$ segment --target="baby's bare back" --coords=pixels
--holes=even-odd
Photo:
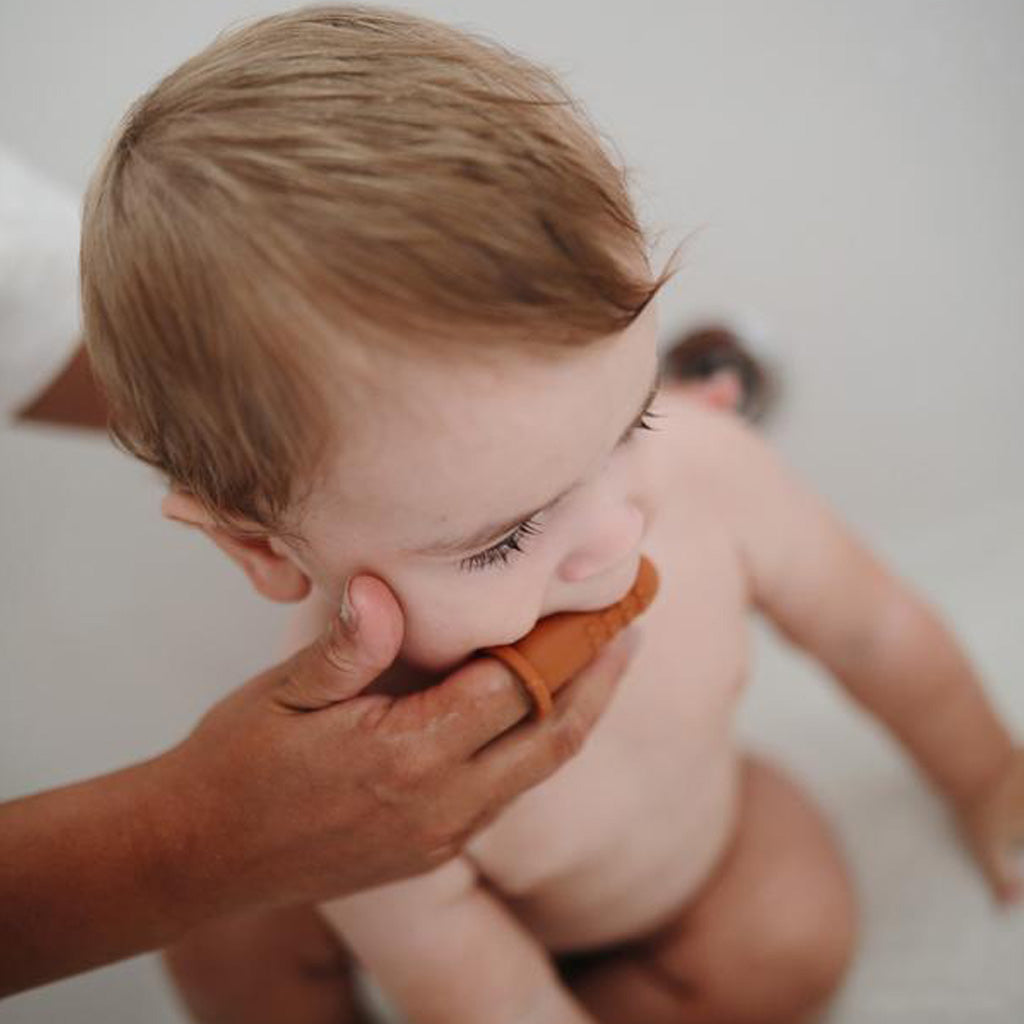
[[[520,797],[498,820],[471,842],[465,854],[536,935],[551,949],[583,948],[639,935],[671,915],[709,873],[728,839],[733,816],[737,762],[731,736],[735,705],[747,672],[749,599],[737,550],[697,473],[690,475],[688,454],[701,446],[700,430],[710,422],[681,393],[667,392],[658,401],[660,433],[647,438],[650,476],[662,501],[642,547],[661,573],[660,592],[640,622],[643,640],[609,710],[592,733],[583,751],[554,777]]]

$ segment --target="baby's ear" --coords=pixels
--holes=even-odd
[[[253,586],[261,595],[277,602],[296,602],[304,599],[310,592],[311,584],[309,578],[279,544],[274,544],[271,536],[246,536],[231,531],[216,522],[197,499],[183,492],[171,491],[163,499],[161,507],[163,515],[167,518],[201,530],[245,572]]]

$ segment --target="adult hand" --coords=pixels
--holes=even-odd
[[[403,627],[400,606],[383,582],[365,575],[353,581],[354,629],[338,618],[318,642],[239,688],[212,709],[185,740],[161,756],[104,776],[0,805],[0,996],[174,942],[187,931],[215,917],[243,909],[320,900],[427,870],[454,855],[473,832],[497,814],[513,797],[547,777],[577,751],[605,707],[628,660],[636,626],[626,631],[557,696],[550,717],[518,724],[532,707],[507,667],[490,657],[468,662],[435,687],[398,698],[362,692],[390,665],[400,646]]]
[[[360,576],[352,581],[353,629],[338,615],[318,642],[241,688],[215,707],[177,750],[168,755],[177,768],[180,812],[173,820],[187,820],[198,869],[216,875],[208,896],[221,906],[309,901],[336,896],[432,868],[457,853],[468,837],[518,794],[541,781],[576,752],[606,705],[629,654],[631,637],[612,647],[560,696],[550,720],[526,723],[504,736],[532,707],[512,674],[493,658],[469,661],[436,686],[402,697],[360,693],[391,665],[402,641],[402,612],[390,589],[376,577]]]

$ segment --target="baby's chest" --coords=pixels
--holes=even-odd
[[[733,712],[748,669],[748,600],[739,561],[729,537],[694,504],[683,508],[668,501],[645,538],[643,549],[659,570],[660,588],[654,603],[639,621],[643,639],[608,711],[595,728],[581,753],[549,780],[525,794],[474,842],[473,854],[482,867],[506,891],[525,892],[584,863],[613,857],[624,842],[635,862],[658,859],[666,849],[686,846],[715,814],[726,795]]]
[[[659,572],[659,590],[652,604],[636,622],[642,641],[622,682],[614,704],[594,733],[592,773],[605,758],[613,762],[618,751],[627,751],[630,762],[639,770],[664,766],[669,773],[701,756],[701,736],[711,733],[732,710],[748,669],[750,600],[748,586],[738,546],[713,501],[686,472],[685,455],[670,435],[652,447],[650,463],[651,489],[659,497],[641,548]]]

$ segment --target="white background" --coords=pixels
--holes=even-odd
[[[713,316],[751,325],[784,370],[784,410],[770,431],[788,458],[901,572],[925,591],[957,627],[1002,711],[1024,733],[1021,522],[1024,515],[1024,286],[1024,5],[1014,0],[878,0],[595,4],[580,0],[430,0],[405,6],[490,35],[561,72],[630,166],[644,221],[661,235],[660,256],[688,235],[686,268],[662,295],[664,338]],[[222,558],[158,518],[160,489],[148,471],[97,440],[22,428],[0,436],[0,796],[12,796],[97,773],[159,751],[180,738],[206,705],[271,659],[282,614],[254,598]],[[1024,913],[996,915],[957,846],[942,811],[892,746],[803,660],[759,633],[763,658],[742,722],[752,742],[776,752],[822,801],[845,843],[864,901],[864,948],[832,1024],[908,1022],[1007,1024],[1024,1019]],[[278,4],[188,0],[173,2],[1,0],[0,5],[0,138],[74,191],[81,191],[104,141],[131,100],[231,21],[277,10]],[[146,956],[0,1004],[2,1023],[158,1024],[179,1020],[153,959]]]

